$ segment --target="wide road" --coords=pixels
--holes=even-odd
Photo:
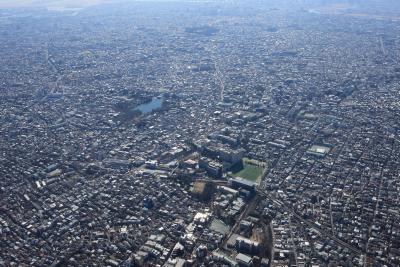
[[[232,227],[229,233],[223,241],[220,247],[223,248],[225,247],[229,239],[232,235],[233,234],[237,232],[241,221],[246,218],[250,211],[254,209],[257,203],[257,197],[256,195],[251,201],[244,209],[237,220],[236,221],[235,225]]]

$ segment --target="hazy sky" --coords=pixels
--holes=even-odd
[[[200,2],[205,1],[225,1],[223,0],[0,0],[0,8],[25,7],[55,7],[74,8],[78,8],[90,6],[105,3],[127,2],[148,1],[191,1],[196,2],[196,1]]]
[[[374,16],[379,19],[386,18],[400,20],[400,0],[253,0],[256,1],[260,1],[268,6],[268,3],[282,4],[284,5],[290,3],[290,6],[295,2],[305,6],[307,8],[321,8],[332,9],[332,5],[337,11],[337,5],[353,8],[350,10],[344,9],[347,13],[347,15],[368,16]],[[79,8],[83,8],[99,4],[125,2],[178,2],[229,2],[234,1],[246,3],[251,3],[251,0],[0,0],[0,8],[31,7],[38,7],[47,8],[53,10],[59,10]]]
[[[8,7],[29,7],[33,6],[34,7],[52,7],[56,6],[69,7],[82,7],[94,5],[102,3],[112,2],[116,2],[117,1],[109,0],[0,0],[0,6],[1,8]]]

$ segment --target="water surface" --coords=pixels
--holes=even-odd
[[[163,102],[164,102],[164,98],[163,96],[159,96],[157,97],[153,97],[151,101],[138,106],[135,110],[137,110],[141,112],[142,114],[146,114],[162,108]]]

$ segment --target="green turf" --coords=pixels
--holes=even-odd
[[[232,171],[232,175],[236,177],[241,177],[247,180],[251,181],[256,182],[258,178],[263,172],[263,167],[261,167],[251,164],[244,162],[243,163],[242,168],[234,168]]]

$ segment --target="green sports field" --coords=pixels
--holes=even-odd
[[[240,177],[253,182],[256,182],[258,178],[262,175],[264,168],[247,162],[246,160],[243,160],[243,164],[237,164],[239,165],[233,167],[231,172],[232,176],[236,177]]]

